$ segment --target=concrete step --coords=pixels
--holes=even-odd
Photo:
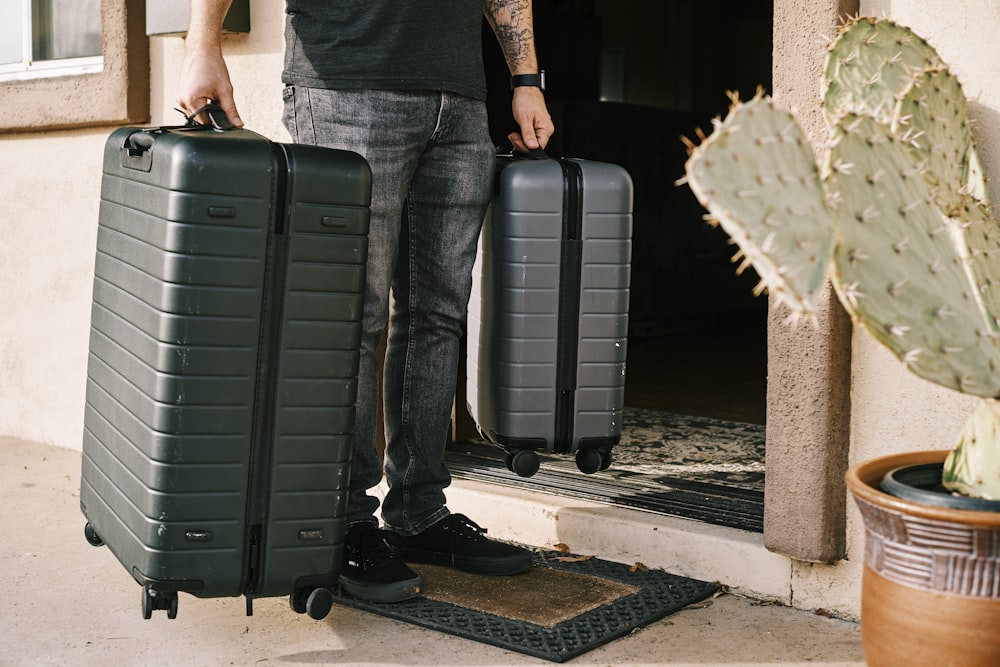
[[[762,534],[652,513],[467,480],[455,480],[446,493],[451,511],[464,513],[488,530],[490,536],[533,546],[566,545],[573,553],[591,555],[607,560],[627,564],[641,563],[646,566],[697,579],[722,583],[732,591],[756,598],[791,604],[791,560],[764,548]]]

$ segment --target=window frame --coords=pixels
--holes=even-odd
[[[35,20],[32,16],[30,6],[33,0],[13,0],[22,4],[22,17],[21,38],[21,59],[15,63],[0,64],[0,83],[12,80],[21,80],[35,78],[96,72],[103,68],[103,55],[77,56],[66,58],[34,60],[32,53],[35,35],[33,31]]]
[[[4,76],[0,83],[0,106],[5,112],[0,118],[0,134],[86,127],[96,127],[148,121],[149,115],[149,47],[145,29],[145,0],[101,0],[102,42],[102,64],[98,67],[92,58],[68,59],[64,61],[46,61],[54,64],[20,72],[15,76]]]

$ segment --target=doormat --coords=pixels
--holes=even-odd
[[[534,566],[524,573],[510,577],[491,577],[466,574],[450,568],[425,565],[410,566],[424,578],[425,593],[424,597],[393,604],[371,603],[354,598],[341,589],[334,594],[338,603],[422,627],[556,662],[564,662],[711,596],[719,590],[719,585],[674,575],[665,572],[553,551],[536,551]]]

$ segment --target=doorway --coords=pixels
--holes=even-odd
[[[724,233],[703,221],[704,211],[687,187],[673,185],[683,174],[687,151],[680,137],[711,131],[711,119],[725,115],[729,102],[725,91],[738,91],[743,99],[771,86],[773,0],[533,0],[539,60],[547,75],[546,98],[557,129],[547,151],[551,157],[580,157],[619,164],[631,174],[634,186],[633,240],[628,349],[622,441],[608,475],[633,482],[639,477],[653,490],[608,491],[611,495],[653,497],[665,476],[673,488],[687,482],[699,508],[683,510],[709,521],[758,530],[763,500],[763,447],[766,398],[766,298],[752,296],[758,280],[751,270],[738,276],[731,258],[735,250]],[[503,146],[511,126],[507,69],[491,34],[484,39],[492,131],[496,145]],[[703,454],[710,458],[736,448],[744,459],[759,453],[759,460],[741,462],[732,474],[699,476],[696,459]],[[693,459],[676,451],[685,442],[700,450]],[[721,516],[702,518],[706,506],[718,502]],[[730,524],[733,514],[754,515]],[[596,489],[606,482],[595,477],[589,486]],[[705,492],[721,479],[721,490]]]

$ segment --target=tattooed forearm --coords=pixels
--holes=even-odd
[[[494,31],[503,51],[506,60],[512,72],[520,69],[537,68],[537,64],[534,45],[533,21],[531,0],[484,0],[484,12]]]
[[[506,59],[512,71],[520,65],[530,65],[533,41],[531,30],[525,29],[519,30],[512,26],[498,25],[495,29]]]

